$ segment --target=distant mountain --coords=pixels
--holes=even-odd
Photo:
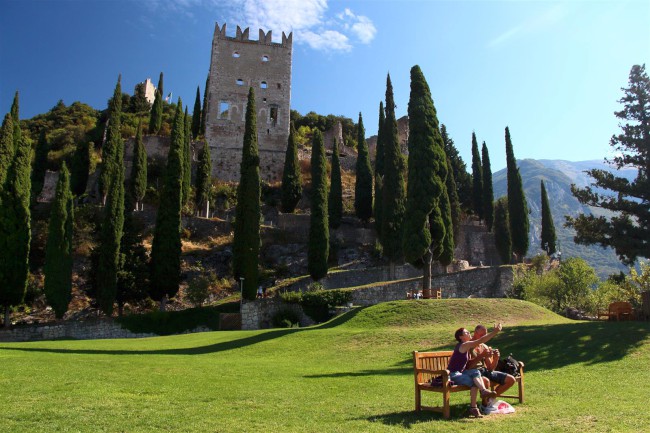
[[[584,171],[595,168],[615,172],[617,176],[622,176],[631,180],[636,177],[636,169],[624,169],[619,171],[601,161],[583,161],[575,162],[560,160],[539,160],[526,159],[517,161],[521,175],[529,209],[531,226],[530,233],[531,244],[528,252],[529,256],[541,253],[541,201],[540,181],[544,180],[548,195],[562,257],[582,257],[603,277],[626,269],[620,262],[612,249],[595,246],[578,245],[573,242],[574,230],[563,227],[566,215],[575,216],[581,213],[605,214],[603,210],[582,205],[571,193],[571,183],[583,187],[589,185],[592,180]],[[506,169],[493,173],[493,181],[495,198],[507,195],[507,178]],[[608,191],[596,190],[602,194]]]

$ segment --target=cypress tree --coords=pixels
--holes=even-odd
[[[472,197],[473,209],[479,220],[483,220],[484,216],[483,211],[483,183],[482,166],[475,133],[473,131],[472,136]]]
[[[483,213],[488,231],[492,231],[494,216],[494,198],[491,167],[488,149],[485,142],[482,143],[482,182],[483,204]]]
[[[100,235],[99,259],[97,272],[98,276],[97,280],[98,286],[97,294],[100,307],[105,314],[111,316],[116,295],[117,274],[119,270],[120,250],[124,219],[124,168],[123,164],[124,144],[121,135],[121,109],[122,105],[121,90],[121,75],[117,83],[111,103],[109,125],[104,151],[103,169],[106,174],[106,201]]]
[[[201,123],[201,104],[200,91],[199,86],[197,86],[196,97],[193,111],[192,120],[192,136],[196,139],[200,133]]]
[[[183,180],[182,197],[182,205],[184,206],[189,203],[191,192],[191,150],[190,146],[191,138],[191,119],[188,114],[187,107],[185,107],[185,117],[184,115],[185,123],[184,139],[183,158],[183,167],[182,176]]]
[[[73,194],[79,196],[85,193],[89,176],[90,162],[90,155],[92,143],[86,142],[82,142],[77,147],[73,155],[71,171],[70,187]]]
[[[158,92],[159,91],[161,98],[164,98],[163,79],[163,72],[160,72],[157,88]]]
[[[502,197],[497,200],[495,205],[494,228],[495,245],[502,263],[506,264],[511,262],[512,250],[508,208],[508,201],[506,197]]]
[[[261,187],[258,142],[256,122],[256,108],[254,91],[252,86],[249,90],[246,111],[244,137],[240,170],[240,180],[237,191],[237,200],[233,247],[233,273],[236,279],[244,278],[242,292],[245,299],[255,299],[257,290],[260,241],[260,222],[261,210],[260,201]]]
[[[0,188],[0,306],[4,306],[5,318],[5,328],[10,325],[10,307],[19,305],[23,300],[27,284],[28,274],[28,263],[31,237],[30,214],[30,203],[31,181],[30,177],[32,153],[31,142],[22,136],[19,124],[17,92],[12,110],[11,122],[7,121],[3,124],[0,140],[2,148],[2,163],[6,164],[6,156],[11,156],[8,168],[1,167],[5,171],[3,184]],[[5,146],[14,149],[9,151]]]
[[[383,101],[380,101],[379,110],[379,119],[377,140],[376,145],[375,168],[374,178],[375,182],[375,195],[374,206],[375,226],[379,239],[381,239],[382,217],[383,204],[382,206],[383,193],[384,159],[384,134],[385,112],[383,104]]]
[[[457,193],[460,205],[463,209],[468,210],[472,209],[472,180],[471,176],[467,171],[467,167],[454,143],[453,139],[449,135],[445,125],[441,123],[440,131],[444,144],[446,156],[450,159],[453,175],[457,188]]]
[[[203,104],[201,114],[202,112],[201,116],[200,135],[206,136],[205,135],[206,130],[207,110],[207,101],[209,82],[209,73],[206,79],[206,84],[204,90],[203,100]]]
[[[31,187],[32,185],[31,198],[34,203],[40,194],[44,185],[45,174],[47,167],[47,160],[49,149],[49,145],[47,141],[45,129],[42,129],[39,135],[35,150],[35,154],[31,176]]]
[[[22,134],[20,126],[19,111],[19,93],[20,92],[16,91],[12,104],[10,112],[13,120],[14,134],[14,149],[18,148],[21,138]]]
[[[155,90],[155,97],[150,116],[149,129],[149,133],[153,135],[158,133],[162,125],[163,115],[163,103],[162,96],[158,90]]]
[[[70,187],[70,174],[64,161],[61,169],[56,189],[56,193],[50,215],[46,248],[44,271],[45,275],[44,290],[48,303],[53,309],[57,318],[62,318],[68,309],[68,305],[71,299],[72,279],[72,247],[74,212],[73,197]]]
[[[395,116],[395,106],[393,96],[393,89],[389,74],[387,78],[386,101],[386,118],[384,124],[384,166],[382,208],[382,221],[381,238],[384,254],[389,260],[391,264],[391,274],[393,274],[394,263],[403,260],[402,240],[403,232],[402,226],[405,211],[406,195],[404,178],[405,166],[404,156],[401,151],[398,138],[397,123]]]
[[[174,296],[178,290],[180,281],[181,227],[183,150],[184,146],[185,125],[181,99],[179,98],[171,130],[171,141],[157,215],[151,252],[151,271],[150,294],[151,298],[160,302],[160,310],[164,312],[167,299]]]
[[[372,169],[369,156],[368,147],[365,137],[365,130],[361,113],[359,113],[357,144],[356,179],[355,186],[355,212],[357,217],[366,224],[372,215],[372,184],[373,178]]]
[[[542,224],[541,233],[541,248],[545,250],[549,256],[556,252],[556,236],[554,224],[550,206],[548,200],[546,189],[543,180],[541,182],[541,209],[542,217],[541,226]]]
[[[117,284],[116,301],[118,308],[118,316],[122,317],[124,304],[127,302],[140,301],[146,299],[149,293],[149,269],[147,261],[147,254],[146,250],[142,244],[142,234],[137,230],[133,217],[133,210],[136,205],[131,194],[127,194],[125,197],[124,231],[121,244],[120,270],[118,273]]]
[[[446,188],[448,197],[450,204],[451,218],[453,229],[452,234],[454,241],[458,238],[461,218],[461,208],[458,194],[457,185],[455,181],[453,168],[450,158],[447,158],[447,171]]]
[[[135,210],[138,210],[143,199],[146,193],[147,183],[147,155],[145,147],[143,143],[142,134],[142,126],[140,121],[137,129],[135,139],[133,153],[132,166],[130,176],[130,193]]]
[[[199,155],[199,160],[195,182],[195,203],[200,213],[208,202],[211,183],[211,157],[209,148],[206,141]]]
[[[311,176],[312,180],[311,191],[311,208],[308,251],[308,270],[313,280],[319,280],[327,275],[328,269],[329,246],[328,201],[327,172],[325,151],[323,142],[323,138],[320,130],[316,129],[313,134],[311,164]]]
[[[410,98],[408,107],[409,127],[408,147],[409,151],[408,162],[408,188],[403,230],[403,248],[406,261],[417,266],[424,263],[423,276],[423,290],[429,291],[431,287],[431,265],[434,250],[439,257],[444,249],[444,240],[446,236],[445,216],[450,219],[448,200],[445,208],[447,215],[443,216],[441,205],[445,184],[447,165],[436,112],[427,82],[419,66],[415,65],[411,70]]]
[[[14,132],[13,124],[14,123],[10,113],[7,113],[4,118],[0,132],[0,193],[5,189],[8,178],[8,173],[14,157],[15,151],[13,131]]]
[[[295,125],[291,121],[287,148],[285,156],[281,190],[281,202],[282,212],[287,213],[293,213],[302,195],[302,180],[295,139]]]
[[[508,211],[512,245],[512,250],[517,256],[518,260],[522,260],[527,252],[529,245],[529,237],[528,239],[529,225],[528,210],[520,172],[519,172],[514,154],[508,126],[505,131],[507,166]]]
[[[342,211],[342,186],[340,161],[337,140],[333,139],[332,150],[331,175],[328,203],[328,209],[329,225],[333,228],[337,228],[341,225]]]
[[[453,262],[455,245],[454,238],[454,225],[452,213],[452,206],[447,191],[446,187],[443,187],[441,195],[439,200],[440,204],[439,208],[441,217],[445,231],[445,235],[441,245],[441,251],[437,258],[437,259],[443,266],[447,267]]]

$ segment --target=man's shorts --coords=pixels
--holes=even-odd
[[[507,377],[508,376],[506,373],[497,371],[492,371],[488,370],[485,368],[481,368],[479,369],[478,369],[482,376],[487,378],[491,381],[495,382],[501,385],[504,385]]]

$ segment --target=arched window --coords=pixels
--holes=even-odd
[[[265,89],[267,89],[268,86],[266,81],[262,81],[260,84],[260,88]]]
[[[236,83],[238,86],[242,86],[244,85],[244,81],[242,79],[238,79],[237,78]]]
[[[241,57],[240,56],[240,53],[238,51],[234,51],[232,55],[232,57],[237,58]]]
[[[267,62],[269,61],[269,57],[267,55],[263,55],[261,58],[262,62]]]

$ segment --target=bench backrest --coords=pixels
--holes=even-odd
[[[631,313],[632,311],[632,305],[628,302],[624,301],[620,301],[618,302],[614,302],[609,305],[609,312],[614,314],[619,313]]]
[[[423,352],[413,351],[414,359],[414,367],[416,376],[416,380],[418,383],[429,382],[434,375],[430,373],[419,371],[420,370],[443,370],[447,369],[453,351]]]

